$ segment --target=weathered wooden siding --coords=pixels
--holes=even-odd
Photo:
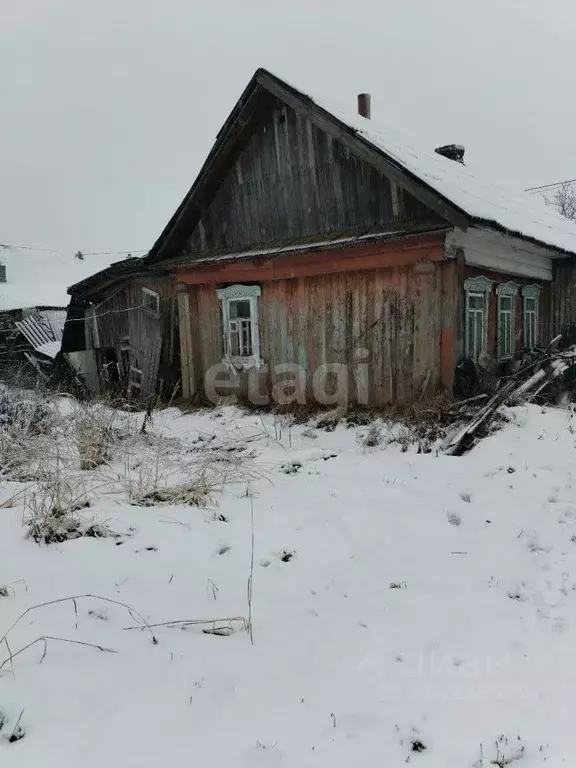
[[[552,284],[551,317],[552,323],[551,332],[555,334],[562,333],[569,343],[576,343],[576,258],[556,260],[553,267],[554,278]]]
[[[282,240],[311,237],[322,234],[355,231],[385,231],[398,228],[400,222],[407,225],[426,222],[437,225],[443,221],[406,192],[392,189],[391,181],[366,162],[360,160],[341,144],[316,127],[311,121],[278,101],[254,132],[212,200],[205,209],[200,222],[191,234],[187,251],[192,254],[219,248],[237,248]]]
[[[86,323],[88,347],[110,348],[116,350],[119,360],[121,348],[128,338],[129,344],[130,365],[142,371],[142,388],[144,397],[155,392],[157,378],[163,379],[169,385],[175,383],[177,376],[178,343],[175,337],[177,327],[176,320],[174,284],[169,279],[161,281],[135,279],[118,288],[107,298],[95,305],[93,311],[96,315],[97,335],[94,331],[93,320],[87,317]],[[142,292],[143,286],[159,294],[160,298],[160,317],[154,317],[142,307],[143,300]]]
[[[260,303],[260,332],[261,354],[266,366],[260,371],[260,392],[269,391],[283,378],[275,369],[281,363],[297,363],[305,372],[307,394],[311,395],[312,377],[321,364],[342,363],[348,367],[348,387],[350,403],[357,401],[356,384],[359,361],[367,365],[369,404],[380,406],[392,402],[407,401],[423,393],[429,394],[438,388],[441,374],[442,296],[442,268],[446,265],[439,263],[420,263],[413,266],[359,271],[337,274],[263,282]],[[198,329],[195,364],[198,390],[202,392],[204,376],[211,366],[221,364],[223,351],[220,303],[216,295],[217,284],[190,286],[190,302],[201,319]],[[245,387],[242,374],[238,380],[239,390]]]

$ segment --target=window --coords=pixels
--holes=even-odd
[[[253,354],[253,326],[251,306],[251,300],[230,300],[228,304],[229,316],[229,351],[232,356],[243,357],[251,357]]]
[[[233,285],[216,291],[218,296],[222,303],[222,317],[225,358],[234,364],[244,367],[260,367],[258,298],[261,294],[260,286]]]
[[[487,346],[487,323],[489,298],[493,282],[485,277],[467,278],[464,283],[465,293],[465,346],[466,356],[474,360],[478,359]]]
[[[148,313],[156,317],[160,316],[160,299],[159,294],[147,288],[143,287],[142,290],[142,302],[144,310]]]
[[[523,331],[524,347],[529,350],[533,349],[538,343],[539,299],[541,288],[538,284],[523,286],[522,292],[523,298]]]
[[[515,283],[510,282],[498,285],[497,291],[498,299],[498,316],[497,320],[498,334],[498,358],[505,359],[512,357],[515,351],[515,303],[518,287]]]
[[[473,293],[468,293],[467,306],[468,325],[467,344],[468,356],[474,359],[478,358],[484,348],[484,341],[485,333],[484,322],[486,311],[486,294],[482,293]]]

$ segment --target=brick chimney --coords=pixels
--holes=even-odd
[[[449,144],[436,148],[435,152],[449,159],[464,165],[464,161],[465,147],[461,145],[453,144]]]
[[[358,110],[358,114],[363,117],[367,119],[371,119],[371,94],[367,93],[361,93],[357,95]]]

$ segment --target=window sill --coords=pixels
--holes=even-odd
[[[244,357],[236,356],[228,356],[223,359],[223,364],[233,367],[235,371],[254,369],[258,369],[262,366],[263,362],[259,357],[253,355],[253,356]]]

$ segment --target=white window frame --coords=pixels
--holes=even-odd
[[[497,351],[499,360],[507,360],[513,358],[516,351],[516,297],[518,293],[519,285],[512,282],[498,284],[496,291],[497,295]],[[502,348],[501,341],[501,332],[502,315],[509,316],[510,320],[509,327],[509,336],[508,340],[510,348],[509,352]],[[501,298],[510,298],[511,308],[508,310],[501,309]]]
[[[222,325],[224,349],[224,362],[230,363],[236,368],[246,369],[251,368],[260,368],[262,361],[260,357],[259,308],[258,299],[261,295],[261,288],[256,285],[244,285],[236,284],[215,291],[222,304]],[[235,301],[248,301],[250,305],[251,336],[252,356],[235,356],[231,354],[230,304]]]
[[[465,298],[465,351],[466,357],[477,361],[487,349],[488,341],[488,331],[489,301],[494,281],[484,276],[466,278],[464,282]],[[469,300],[471,296],[478,296],[483,295],[484,301],[482,346],[477,355],[473,356],[473,350],[469,349],[470,312],[469,305]]]
[[[142,302],[144,311],[150,315],[154,317],[160,317],[160,294],[146,287],[141,287],[143,297]],[[152,308],[146,304],[146,297],[150,297],[154,298],[155,302],[155,308]]]
[[[541,292],[541,286],[537,284],[524,285],[522,289],[523,305],[523,343],[525,349],[534,349],[538,344],[539,307],[540,296]],[[534,315],[534,335],[531,346],[528,345],[527,340],[529,334],[527,331],[528,325],[527,320],[530,315]],[[535,310],[527,310],[527,299],[535,299]]]

